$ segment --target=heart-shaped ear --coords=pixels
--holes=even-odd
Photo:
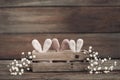
[[[61,51],[68,49],[69,49],[69,40],[68,39],[64,39],[62,42],[61,47]]]
[[[42,48],[41,45],[37,39],[33,39],[35,40],[32,40],[32,45],[35,50],[39,52],[42,52]]]
[[[74,40],[70,40],[69,45],[70,49],[74,52],[76,52],[76,44]]]
[[[61,50],[60,49],[60,44],[57,38],[53,38],[52,43],[53,50],[54,49],[57,51]]]
[[[52,40],[50,39],[46,39],[44,42],[43,48],[43,52],[47,52],[48,51],[52,44]]]
[[[83,45],[83,39],[78,39],[77,41],[76,52],[80,52]]]

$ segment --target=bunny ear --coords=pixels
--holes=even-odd
[[[43,52],[47,52],[51,46],[52,44],[52,40],[50,39],[46,39],[43,46]]]
[[[58,50],[59,52],[60,46],[59,42],[57,38],[53,38],[52,43],[53,50],[54,48],[57,52]]]
[[[68,39],[64,39],[62,42],[61,47],[62,52],[64,50],[69,49],[69,40]]]
[[[74,40],[70,40],[69,45],[70,49],[74,52],[76,52],[76,44]]]
[[[83,45],[83,39],[78,39],[77,42],[77,52],[80,52]]]
[[[32,45],[35,50],[39,52],[42,52],[42,48],[41,45],[37,39],[33,39],[35,40],[32,40]]]

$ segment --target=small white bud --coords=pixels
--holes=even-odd
[[[13,62],[10,64],[14,65],[16,63]]]
[[[28,55],[31,55],[33,53],[29,52],[28,51]]]
[[[27,68],[28,72],[30,69],[31,68]]]
[[[18,73],[19,70],[18,67],[15,67],[15,69]]]
[[[90,60],[90,62],[93,62],[93,60]]]
[[[21,61],[24,62],[22,61],[26,60],[26,58],[22,58]]]
[[[93,71],[89,71],[90,74],[93,74]]]
[[[98,52],[96,52],[95,55],[98,55]]]
[[[91,54],[88,56],[93,57],[93,55]]]
[[[96,71],[96,68],[93,68],[94,71]]]
[[[101,63],[104,63],[104,60],[102,60]]]
[[[19,67],[22,67],[22,64],[19,64]]]
[[[85,54],[86,54],[86,52],[82,52]]]
[[[20,72],[17,74],[22,75],[22,73]]]
[[[15,69],[13,65],[11,68],[13,71]]]
[[[88,61],[91,59],[87,58],[85,59]]]
[[[28,67],[28,64],[24,65],[27,67]]]
[[[93,58],[97,61],[98,61],[98,58],[96,57]]]
[[[101,70],[101,67],[98,67],[97,70]]]
[[[36,58],[35,54],[34,56],[33,54],[33,58]]]
[[[114,60],[114,66],[118,65],[117,64],[116,60],[115,62]]]
[[[89,49],[92,49],[92,46],[89,46]]]
[[[104,71],[104,73],[109,73],[111,71]]]
[[[93,67],[94,66],[92,63],[89,65]]]
[[[94,57],[96,57],[95,53],[93,56]]]
[[[90,54],[92,51],[93,50],[89,50]]]
[[[28,61],[27,60],[28,64],[32,63],[29,61]]]
[[[10,72],[13,72],[11,71],[13,70],[9,69]]]
[[[105,59],[104,57],[104,61],[107,61],[106,57]]]
[[[98,62],[95,62],[92,64],[97,65],[98,65]]]
[[[24,72],[24,69],[21,69],[21,72]]]
[[[30,56],[28,57],[31,59],[34,57]]]
[[[89,69],[90,69],[90,66],[86,67]]]
[[[17,75],[17,72],[14,72],[14,75]]]
[[[109,67],[104,67],[105,70],[109,69],[107,68]]]
[[[95,74],[96,74],[100,73],[96,71]]]
[[[111,60],[111,57],[109,57],[109,60]]]
[[[14,59],[14,63],[15,62],[18,60]]]
[[[23,52],[20,54],[24,55],[26,53]]]
[[[24,63],[23,61],[23,65],[26,65],[25,61]]]

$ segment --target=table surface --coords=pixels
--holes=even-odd
[[[7,65],[12,61],[10,60],[0,60],[0,80],[120,80],[120,71],[116,71],[108,73],[109,74],[90,74],[87,72],[58,72],[60,73],[55,72],[51,72],[47,73],[49,72],[39,73],[34,73],[30,71],[31,72],[26,72],[21,76],[11,76],[9,71],[8,70]]]

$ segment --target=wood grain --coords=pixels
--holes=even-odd
[[[72,64],[68,63],[33,63],[32,67],[33,67],[32,71],[35,72],[44,72],[57,71],[71,71],[71,66],[70,65]]]
[[[120,80],[120,71],[118,71],[114,72],[114,71],[107,74],[90,74],[87,72],[58,72],[60,73],[54,72],[40,73],[26,72],[21,76],[11,76],[9,72],[7,67],[6,66],[12,61],[10,60],[0,60],[0,80]]]
[[[100,57],[106,57],[111,56],[113,58],[120,58],[120,48],[119,50],[120,46],[120,36],[119,38],[120,34],[118,33],[105,33],[89,34],[85,33],[87,34],[80,33],[82,34],[0,34],[0,59],[13,59],[17,58],[17,59],[21,57],[21,52],[23,51],[27,53],[28,51],[32,51],[33,49],[32,44],[31,46],[31,41],[34,39],[38,39],[43,46],[44,39],[45,40],[47,38],[51,38],[51,39],[55,37],[59,39],[61,44],[61,41],[66,38],[71,39],[75,39],[75,40],[79,38],[82,38],[84,41],[84,45],[82,49],[88,49],[89,46],[93,46],[94,50],[99,52]]]
[[[120,1],[118,0],[1,0],[0,3],[0,7],[22,7],[25,6],[23,7],[27,6],[31,6],[29,7],[34,6],[120,6]]]
[[[43,60],[51,61],[56,60],[54,61],[58,60],[56,61],[62,61],[60,60],[65,61],[77,60],[75,59],[79,60],[83,60],[87,58],[88,57],[90,56],[88,55],[86,55],[82,52],[77,53],[73,52],[70,50],[66,50],[58,52],[54,51],[56,50],[53,50],[49,51],[45,53],[40,53],[36,51],[33,51],[32,54],[33,55],[37,56],[32,60],[37,61],[43,61],[41,60],[45,61]],[[75,57],[77,54],[78,58]]]
[[[120,7],[38,7],[28,8],[24,7],[22,8],[0,8],[0,33],[71,33],[88,32],[94,33],[95,32],[120,32]]]

